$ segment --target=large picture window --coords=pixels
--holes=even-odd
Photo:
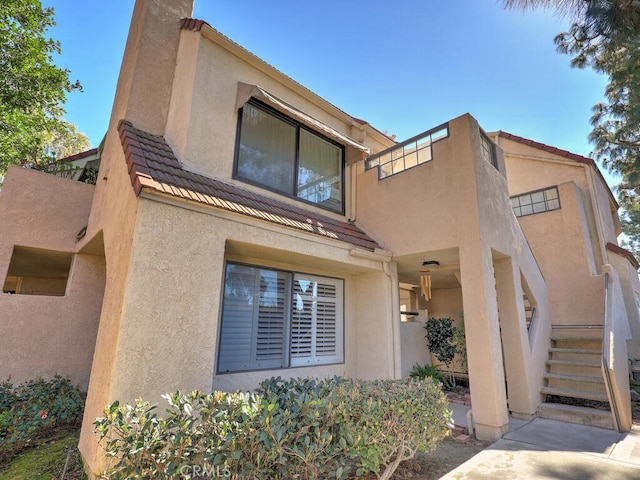
[[[343,281],[339,279],[295,273],[233,263],[228,263],[226,268],[221,327],[218,350],[218,373],[253,370],[286,368],[299,366],[338,363],[343,362]]]
[[[344,148],[289,118],[284,116],[253,100],[242,107],[239,122],[239,131],[235,170],[235,177],[337,212],[343,212],[343,166]]]

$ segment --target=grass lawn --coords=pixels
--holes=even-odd
[[[33,440],[33,445],[22,450],[18,455],[3,462],[0,466],[0,480],[6,480],[56,480],[61,479],[64,472],[64,480],[86,480],[77,446],[79,437],[79,428],[64,428],[50,432],[47,436]]]

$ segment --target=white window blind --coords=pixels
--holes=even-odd
[[[286,368],[290,366],[336,363],[343,362],[343,281],[339,279],[305,275],[229,263],[226,270],[217,369],[219,373],[250,370]]]
[[[291,342],[291,365],[296,366],[312,364],[327,363],[342,361],[342,343],[338,332],[342,332],[342,281],[335,279],[295,274],[293,284]]]

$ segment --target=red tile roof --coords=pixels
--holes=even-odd
[[[206,21],[190,18],[183,18],[180,23],[180,28],[185,30],[200,31],[203,25],[211,26]]]
[[[597,166],[594,160],[577,154],[538,142],[518,136],[502,131],[498,131],[498,135],[503,138],[510,140],[557,155],[582,163],[588,164],[593,166]]]
[[[633,254],[633,253],[628,250],[624,249],[624,248],[609,242],[606,245],[606,249],[610,251],[626,257],[629,261],[635,268],[637,271],[640,267],[640,264]]]
[[[122,120],[119,124],[118,129],[133,187],[137,196],[145,188],[187,200],[303,231],[342,241],[371,250],[380,246],[354,225],[347,222],[343,222],[305,210],[271,198],[259,195],[225,182],[184,170],[172,150],[163,137],[150,134],[136,128],[130,122]]]
[[[62,158],[57,161],[62,162],[70,162],[78,160],[87,157],[97,154],[98,150],[97,148],[93,148],[79,153]]]

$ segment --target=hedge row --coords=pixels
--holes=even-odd
[[[352,478],[363,477],[372,472],[382,479],[389,479],[401,461],[412,458],[417,450],[430,451],[446,436],[450,419],[445,397],[440,388],[428,380],[390,380],[366,381],[337,378],[322,380],[307,379],[285,380],[278,377],[263,382],[256,393],[176,393],[164,396],[171,405],[162,418],[157,412],[157,407],[139,399],[134,405],[121,405],[117,402],[106,408],[103,417],[95,420],[96,432],[109,456],[113,457],[113,466],[105,475],[111,478],[185,478],[299,479]]]

